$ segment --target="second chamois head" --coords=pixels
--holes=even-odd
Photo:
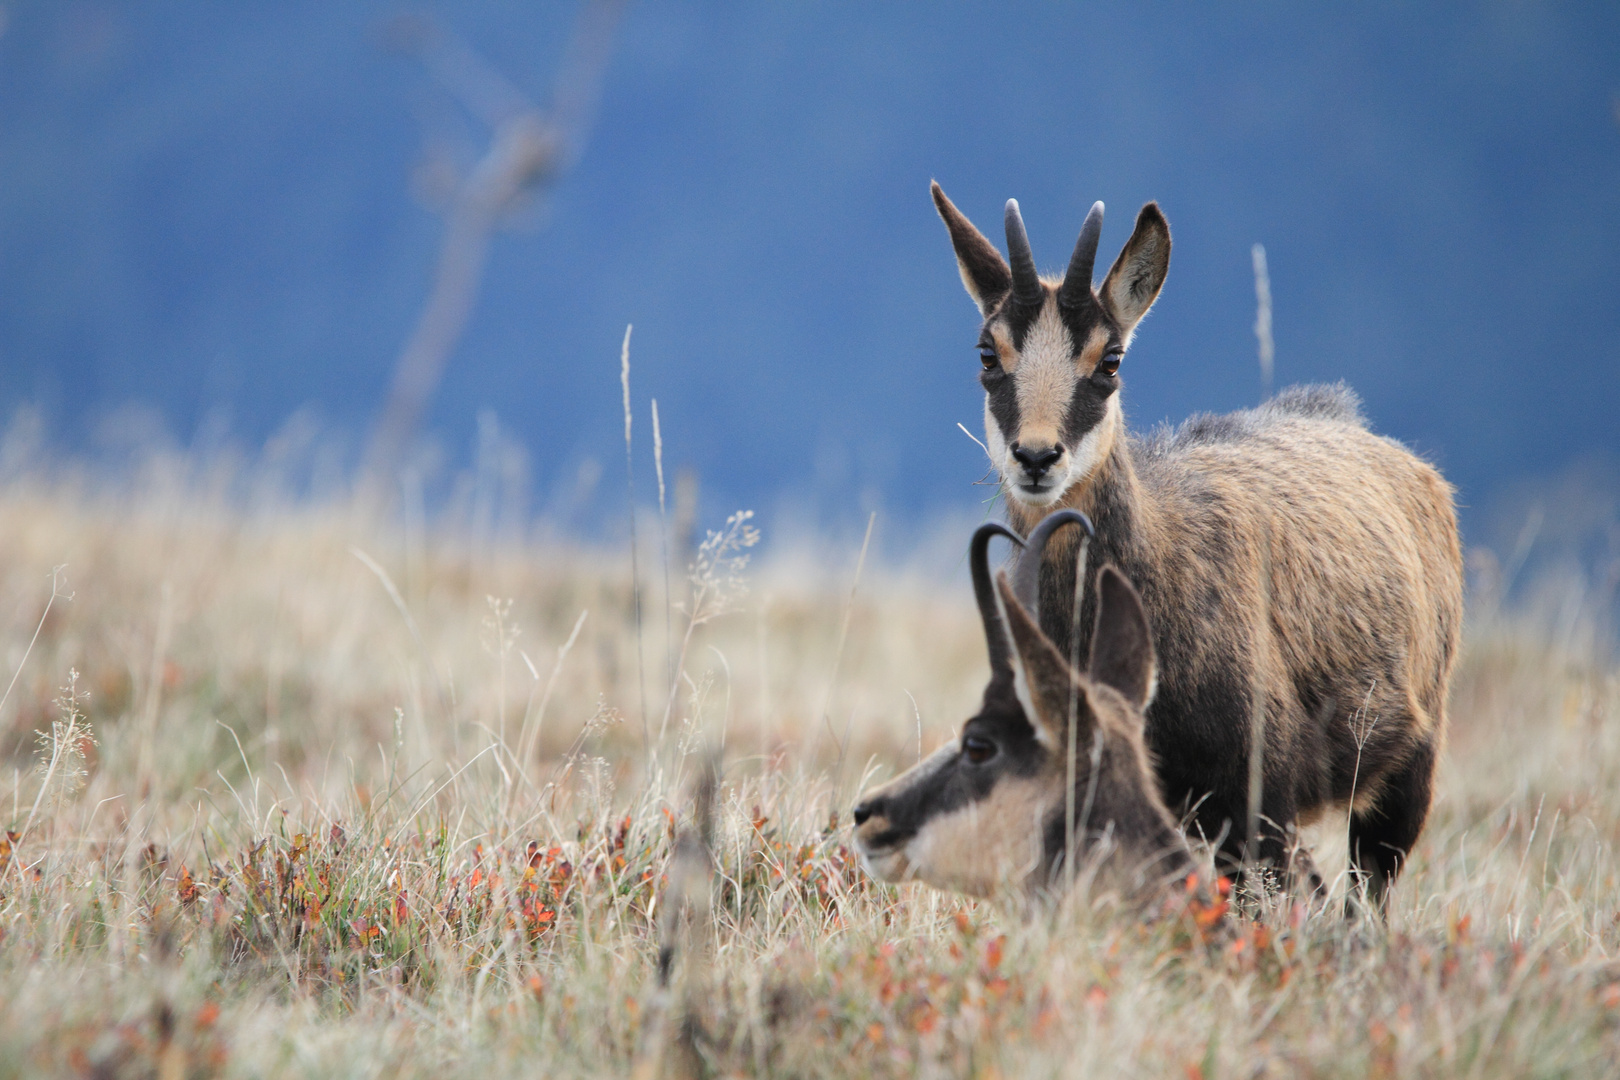
[[[1089,664],[1078,672],[1039,628],[1033,573],[1021,573],[1016,583],[1000,572],[992,582],[987,560],[988,543],[997,534],[1023,544],[1005,527],[990,522],[975,532],[970,550],[972,576],[993,670],[978,713],[963,725],[960,736],[894,780],[868,793],[854,809],[855,838],[865,865],[874,876],[890,881],[913,880],[978,896],[1045,889],[1062,883],[1062,868],[1091,860],[1121,892],[1137,895],[1193,870],[1188,847],[1160,798],[1143,741],[1143,712],[1154,686],[1154,651],[1145,613],[1134,588],[1118,570],[1105,566],[1097,576],[1099,605]],[[1034,568],[1050,533],[1071,521],[1091,525],[1077,512],[1064,511],[1047,517],[1030,536],[1022,567]]]
[[[936,182],[931,187],[933,200],[950,233],[962,280],[985,320],[978,340],[988,449],[1014,509],[1039,512],[1057,503],[1109,456],[1121,428],[1118,369],[1136,327],[1156,299],[1168,271],[1171,243],[1168,225],[1157,204],[1150,201],[1139,212],[1132,235],[1098,289],[1091,279],[1102,225],[1103,203],[1092,205],[1063,278],[1040,278],[1016,200],[1007,201],[1005,215],[1008,259],[950,202]]]

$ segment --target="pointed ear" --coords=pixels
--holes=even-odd
[[[1156,678],[1156,665],[1150,627],[1139,595],[1124,575],[1111,564],[1100,569],[1097,579],[1098,607],[1088,667],[1089,677],[1118,691],[1139,709],[1145,708],[1152,696]]]
[[[983,315],[987,317],[1011,290],[1011,274],[1008,265],[998,250],[948,199],[937,182],[932,182],[931,192],[937,211],[947,226],[957,259],[960,274],[965,287]]]
[[[1084,685],[1076,678],[1072,668],[1018,600],[1004,570],[997,577],[997,594],[1012,643],[1012,659],[1018,698],[1040,741],[1050,749],[1057,750],[1066,745],[1071,707],[1076,710],[1077,734],[1089,734],[1091,715]]]
[[[1155,202],[1149,202],[1140,211],[1131,237],[1111,268],[1100,290],[1101,299],[1128,340],[1137,324],[1153,304],[1167,276],[1171,247],[1171,240],[1167,222]]]

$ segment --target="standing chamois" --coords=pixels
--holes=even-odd
[[[963,282],[985,319],[978,339],[988,450],[1000,475],[1011,526],[1023,533],[1057,508],[1080,509],[1096,523],[1092,558],[1117,565],[1139,590],[1153,629],[1160,674],[1156,695],[1147,710],[1146,738],[1165,802],[1182,813],[1190,809],[1231,870],[1250,862],[1321,881],[1293,839],[1294,830],[1332,807],[1350,807],[1350,857],[1379,904],[1421,831],[1429,808],[1462,618],[1462,571],[1452,490],[1436,470],[1395,441],[1369,433],[1354,395],[1342,385],[1289,388],[1258,408],[1221,416],[1204,415],[1143,438],[1126,431],[1120,404],[1120,360],[1166,278],[1172,242],[1156,202],[1143,206],[1129,240],[1097,290],[1091,283],[1104,206],[1093,205],[1062,279],[1040,279],[1016,201],[1006,204],[1007,261],[934,185],[933,200],[950,233]],[[1063,655],[1092,645],[1095,595],[1086,591],[1076,612],[1076,529],[1053,541],[1039,566],[1041,627]],[[1251,793],[1250,771],[1258,765],[1259,789]]]
[[[1098,573],[1097,625],[1087,670],[1080,674],[1039,627],[1034,576],[1020,576],[1016,591],[1003,572],[992,584],[987,562],[987,545],[995,534],[1019,539],[999,524],[988,523],[975,532],[969,554],[972,575],[993,671],[979,713],[965,723],[959,737],[892,781],[868,793],[853,810],[856,843],[872,875],[891,881],[914,880],[983,897],[1010,890],[1036,893],[1061,884],[1060,871],[1081,866],[1130,898],[1146,900],[1195,869],[1189,848],[1157,791],[1143,739],[1143,714],[1154,678],[1153,644],[1143,607],[1129,581],[1109,566]],[[1039,528],[1029,542],[1036,556],[1052,530]]]

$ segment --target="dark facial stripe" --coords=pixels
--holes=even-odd
[[[889,828],[869,841],[874,848],[890,847],[906,842],[930,821],[989,797],[1000,780],[1014,776],[1030,776],[1040,771],[1047,762],[1048,752],[1040,745],[1009,686],[1000,691],[992,684],[981,712],[964,726],[964,735],[978,735],[992,739],[998,747],[996,758],[977,766],[959,755],[945,761],[937,771],[885,796],[877,811],[888,819]]]
[[[1065,408],[1061,438],[1071,450],[1105,416],[1108,399],[1117,388],[1117,380],[1082,376],[1077,367],[1073,392]],[[1008,444],[1019,441],[1022,417],[1018,404],[1015,375],[998,367],[983,373],[980,382],[986,392],[990,413]],[[1075,348],[1083,349],[1098,325],[1107,332],[1106,352],[1117,347],[1121,338],[1117,328],[1094,296],[1078,306],[1056,305],[1055,290],[1048,288],[1048,302],[1055,304]],[[998,322],[1006,327],[1015,349],[1021,353],[1028,334],[1044,309],[1018,304],[1015,298],[1010,297],[988,321],[981,340],[988,339],[988,325]]]

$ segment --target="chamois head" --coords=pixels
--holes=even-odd
[[[1139,212],[1133,233],[1098,290],[1091,283],[1104,206],[1096,202],[1087,216],[1063,279],[1039,277],[1016,199],[1007,201],[1005,214],[1008,260],[958,211],[935,182],[931,189],[936,208],[948,227],[964,285],[985,318],[978,342],[986,400],[985,427],[991,457],[1014,504],[1038,509],[1053,505],[1106,459],[1120,430],[1118,369],[1136,326],[1154,302],[1167,275],[1171,245],[1168,225],[1155,202],[1149,202]]]
[[[1101,851],[1132,893],[1192,868],[1186,848],[1159,796],[1142,738],[1143,714],[1154,684],[1154,651],[1142,603],[1127,579],[1110,565],[1098,573],[1098,613],[1088,669],[1079,674],[1038,627],[1034,577],[1046,539],[1058,526],[1075,521],[1091,526],[1078,511],[1061,511],[1044,519],[1031,535],[1016,585],[1002,572],[992,584],[985,554],[992,536],[1018,537],[997,523],[980,526],[970,547],[970,565],[993,670],[979,712],[964,724],[960,736],[896,779],[870,792],[853,810],[856,842],[868,871],[888,881],[915,880],[984,897],[1008,887],[1039,888],[1051,884],[1070,849],[1078,859]]]

